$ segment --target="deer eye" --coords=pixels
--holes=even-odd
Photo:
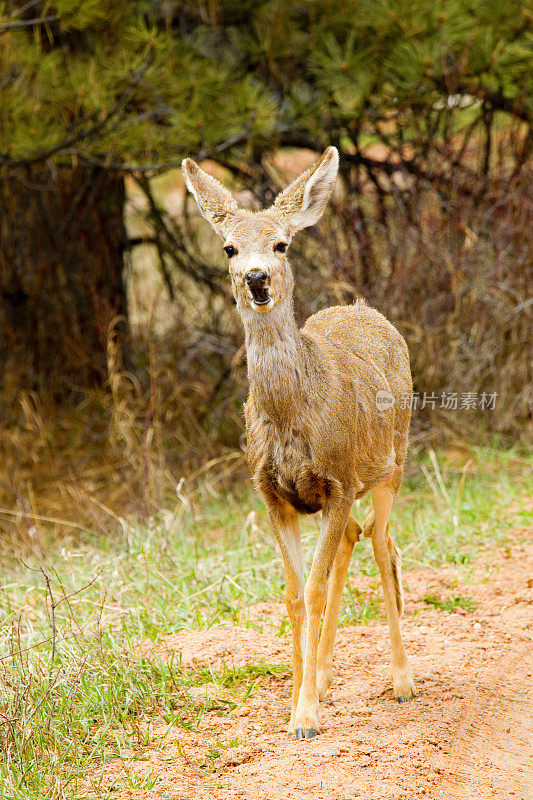
[[[278,242],[274,247],[274,251],[282,253],[286,252],[288,244],[284,242]]]
[[[229,258],[231,258],[235,255],[236,255],[238,251],[233,246],[229,245],[230,246],[226,246],[223,248]]]

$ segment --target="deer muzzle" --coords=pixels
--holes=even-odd
[[[246,274],[245,279],[246,284],[250,292],[253,303],[257,306],[265,306],[271,302],[271,298],[268,291],[269,277],[267,273],[262,270],[252,270]]]

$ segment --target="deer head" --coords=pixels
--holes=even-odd
[[[338,168],[338,153],[335,147],[328,147],[319,160],[280,193],[270,208],[257,212],[240,209],[230,192],[218,181],[206,173],[191,159],[186,159],[181,163],[187,186],[194,196],[201,212],[224,241],[223,247],[228,257],[234,297],[241,315],[251,312],[265,314],[277,305],[292,301],[293,279],[287,255],[292,238],[296,232],[314,224],[320,219],[333,189]]]

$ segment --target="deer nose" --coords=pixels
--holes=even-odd
[[[245,277],[246,284],[252,289],[257,288],[262,288],[268,279],[267,273],[261,270],[256,269],[248,272]]]

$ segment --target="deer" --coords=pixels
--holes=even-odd
[[[188,157],[181,162],[186,184],[204,217],[224,241],[235,303],[244,328],[249,394],[244,406],[248,461],[254,486],[266,504],[271,525],[283,558],[286,579],[285,602],[292,629],[293,673],[292,702],[288,733],[300,742],[320,734],[318,708],[333,680],[333,653],[342,594],[353,549],[361,535],[370,536],[380,575],[390,635],[393,696],[401,703],[414,698],[416,691],[412,668],[403,644],[400,623],[404,605],[401,572],[401,554],[390,531],[389,517],[402,480],[410,420],[410,404],[400,399],[413,391],[407,344],[393,325],[361,298],[351,305],[325,308],[307,319],[301,330],[296,323],[293,302],[294,279],[287,255],[294,234],[319,222],[336,183],[339,161],[338,150],[330,145],[321,157],[278,195],[271,207],[256,212],[240,208],[230,191]],[[311,515],[321,511],[321,522],[307,583],[299,527],[299,514]],[[351,513],[354,502],[371,492],[372,508],[361,526]]]

